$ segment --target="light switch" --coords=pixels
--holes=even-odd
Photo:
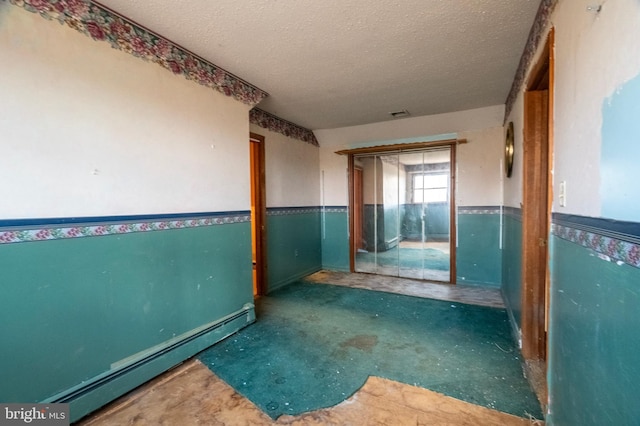
[[[566,181],[562,181],[560,182],[559,195],[559,203],[560,207],[566,207],[566,200],[567,196],[566,189]]]

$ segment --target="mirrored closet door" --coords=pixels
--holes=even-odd
[[[355,272],[362,272],[432,281],[451,282],[452,246],[452,198],[454,191],[452,173],[452,147],[445,147],[409,151],[354,155],[353,162],[353,182],[352,195],[354,267]]]

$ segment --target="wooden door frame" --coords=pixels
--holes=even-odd
[[[258,182],[255,203],[256,209],[255,218],[256,234],[257,238],[256,245],[256,296],[261,296],[266,294],[267,287],[267,264],[266,223],[266,182],[265,159],[265,137],[256,133],[250,132],[250,144],[255,142],[259,146],[258,151],[258,161],[256,167],[258,170]],[[250,176],[254,177],[254,170]]]
[[[449,229],[450,251],[450,284],[457,284],[457,270],[456,266],[457,240],[456,191],[456,174],[457,168],[456,164],[457,158],[457,144],[452,144],[450,147],[450,195],[449,204],[450,212]]]
[[[337,154],[343,155],[347,155],[348,165],[348,209],[349,213],[348,218],[349,244],[349,263],[351,273],[355,272],[355,261],[356,245],[354,240],[355,232],[354,213],[353,215],[355,193],[354,188],[354,171],[355,167],[354,156],[358,154],[378,154],[401,153],[430,148],[449,147],[451,159],[450,172],[451,185],[450,204],[450,279],[448,283],[455,285],[457,280],[456,261],[457,236],[456,217],[455,189],[456,175],[456,149],[458,144],[468,143],[466,139],[451,139],[440,141],[378,146],[338,151]]]
[[[349,241],[349,257],[350,272],[355,272],[355,257],[356,245],[354,239],[355,233],[354,204],[355,191],[354,188],[354,163],[354,154],[348,154],[348,219]]]
[[[363,248],[362,245],[362,225],[364,218],[364,211],[363,184],[362,180],[363,172],[362,168],[354,166],[354,182],[353,187],[354,193],[353,197],[354,203],[354,207],[352,211],[354,219],[354,241],[356,250]],[[360,187],[358,191],[357,185],[358,181],[355,176],[359,174],[360,175],[359,180]],[[360,198],[356,204],[356,196]],[[356,230],[360,224],[360,231]]]
[[[522,318],[522,354],[525,359],[546,361],[548,338],[547,334],[549,303],[549,256],[548,241],[551,223],[551,209],[553,197],[552,167],[553,149],[554,47],[554,29],[549,32],[542,54],[532,69],[525,94],[524,109],[523,156],[523,198],[522,279]],[[547,90],[546,98],[540,93],[541,102],[546,102],[546,110],[532,107],[530,99],[537,96],[536,92]],[[546,145],[543,134],[537,130],[546,127]],[[539,251],[544,246],[544,254]],[[541,186],[545,191],[538,191]]]

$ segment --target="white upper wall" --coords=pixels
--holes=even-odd
[[[552,19],[556,30],[555,158],[554,177],[554,193],[558,194],[559,181],[567,181],[567,207],[562,207],[554,201],[554,211],[592,216],[601,216],[600,178],[601,172],[602,114],[603,106],[622,84],[640,74],[640,57],[637,53],[640,48],[640,3],[636,0],[617,0],[604,4],[600,13],[588,12],[583,4],[572,2],[560,2]],[[628,135],[636,140],[639,135]]]
[[[381,144],[388,143],[401,139],[422,138],[437,135],[472,130],[482,129],[502,125],[504,114],[504,104],[482,108],[427,116],[413,117],[370,124],[332,129],[315,130],[314,133],[319,142],[321,147],[336,147],[336,150],[347,148],[353,148],[373,142]]]
[[[503,201],[502,192],[502,183],[504,176],[503,150],[504,146],[504,131],[503,126],[477,130],[458,132],[458,138],[467,139],[468,143],[459,145],[457,151],[457,184],[456,201],[458,206],[501,206]]]
[[[320,204],[319,161],[320,154],[318,147],[302,141],[288,137],[279,133],[270,131],[251,123],[250,128],[251,132],[261,135],[265,137],[265,147],[266,199],[267,207],[291,207],[316,206]]]
[[[464,111],[429,116],[409,118],[365,125],[334,129],[316,130],[314,132],[320,144],[320,166],[323,192],[322,196],[323,204],[329,206],[335,205],[342,206],[347,205],[348,198],[347,157],[334,154],[339,150],[364,146],[423,141],[437,139],[437,136],[467,138],[469,144],[461,144],[458,148],[458,169],[457,200],[459,205],[502,205],[502,183],[501,179],[504,105],[494,106]]]
[[[514,154],[512,172],[512,177],[503,179],[503,200],[505,206],[520,208],[522,203],[523,185],[523,129],[524,109],[523,96],[518,96],[513,106],[507,122],[512,121],[514,124]]]
[[[635,0],[617,0],[594,3],[602,6],[601,11],[589,10],[584,2],[559,2],[550,21],[555,28],[555,76],[553,170],[554,212],[601,217],[601,158],[603,115],[603,107],[625,83],[640,74],[640,55],[634,54],[640,47],[640,3]],[[522,199],[521,176],[522,170],[517,168],[521,165],[522,142],[523,96],[521,92],[508,119],[514,121],[516,145],[515,178],[505,183],[505,201],[507,205],[519,206]],[[567,207],[561,207],[558,201],[559,183],[566,181],[567,195]]]
[[[250,200],[248,144],[248,105],[175,75],[158,66],[113,49],[106,43],[96,42],[74,30],[16,7],[0,3],[0,63],[5,64],[0,75],[0,126],[2,130],[0,164],[3,177],[0,181],[0,218],[29,218],[249,210]]]
[[[348,203],[348,170],[347,157],[335,154],[336,148],[321,146],[319,151],[320,157],[321,201],[321,205],[326,206],[346,206]]]

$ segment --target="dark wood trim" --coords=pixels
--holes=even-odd
[[[527,81],[526,86],[528,91],[539,90],[544,90],[549,88],[550,72],[550,51],[549,40],[547,40],[539,57],[538,62],[536,62],[532,68]],[[553,29],[549,36],[552,37]]]
[[[553,179],[552,172],[554,169],[554,119],[555,79],[555,29],[552,27],[548,36],[547,44],[549,60],[548,77],[548,132],[547,136],[548,142],[548,201],[547,229],[551,231],[552,210],[554,194],[553,189]],[[550,287],[551,281],[550,272],[550,268],[547,269],[545,284],[545,325],[544,329],[548,337],[549,325],[550,303]],[[547,337],[545,348],[545,356],[548,357],[549,351],[549,340]],[[547,266],[550,262],[549,252],[547,249]]]
[[[366,152],[361,149],[341,151],[336,153],[348,156],[348,207],[349,253],[350,256],[349,261],[350,272],[355,272],[355,259],[357,247],[354,239],[355,233],[355,222],[353,213],[355,192],[354,189],[354,176],[355,164],[354,159],[356,154],[372,154],[396,152],[404,152],[419,149],[424,149],[441,147],[445,146],[450,148],[450,186],[451,190],[449,207],[450,221],[449,240],[450,238],[450,276],[448,282],[442,281],[442,283],[455,284],[457,280],[456,257],[457,223],[456,204],[455,200],[456,192],[456,168],[457,154],[456,149],[457,143],[466,143],[466,139],[459,140],[450,140],[445,143],[407,144],[397,145],[396,147],[411,146],[411,149],[393,149],[389,148],[380,150],[374,149],[379,147],[366,148]],[[416,145],[422,146],[417,149]]]
[[[267,272],[268,266],[266,261],[267,257],[267,242],[266,215],[266,181],[265,158],[265,137],[256,133],[250,132],[250,140],[257,141],[259,146],[258,151],[258,190],[256,202],[256,230],[257,230],[256,255],[257,296],[265,295],[268,288],[267,277]]]
[[[552,178],[553,138],[554,55],[554,30],[551,29],[538,62],[533,66],[524,96],[523,184],[522,288],[522,354],[525,359],[546,361],[548,350],[548,335],[549,295],[550,278],[548,241],[551,223],[551,209],[553,198]]]
[[[449,233],[450,245],[450,278],[449,282],[452,284],[457,284],[456,253],[457,230],[456,213],[456,172],[457,168],[456,165],[457,157],[456,146],[454,143],[450,148],[450,186],[451,190],[449,207],[450,211],[450,229]]]
[[[353,154],[349,154],[348,157],[348,216],[349,224],[348,222],[349,230],[349,253],[350,257],[349,262],[351,272],[355,272],[355,257],[356,245],[354,240],[355,230],[355,221],[353,216],[354,200],[354,158]]]
[[[547,272],[548,249],[547,251],[548,229],[546,217],[548,211],[547,178],[548,165],[547,160],[548,91],[544,90],[525,91],[524,113],[525,119],[523,166],[523,210],[522,268],[522,354],[527,359],[545,359],[546,335],[544,331],[545,318],[546,296],[545,284]]]
[[[351,155],[375,153],[381,153],[400,152],[414,150],[447,146],[454,146],[458,144],[468,143],[466,139],[448,139],[450,140],[445,140],[429,142],[424,142],[389,145],[384,145],[369,147],[350,149],[338,151],[334,153],[341,155]]]

